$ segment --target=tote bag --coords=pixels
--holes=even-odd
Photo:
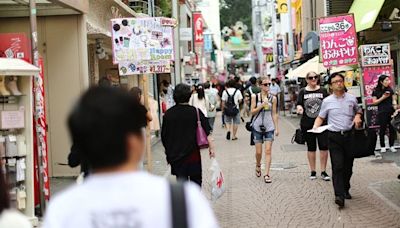
[[[209,147],[209,144],[206,133],[203,128],[201,124],[199,112],[199,110],[200,109],[196,108],[197,116],[197,122],[196,137],[197,143],[200,149],[204,149]]]

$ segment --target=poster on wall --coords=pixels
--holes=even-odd
[[[320,43],[320,47],[323,66],[327,68],[335,66],[348,65],[353,65],[358,63],[357,36],[355,30],[355,26],[353,14],[346,14],[344,15],[336,15],[336,16],[320,18],[319,21]]]
[[[174,24],[173,19],[157,17],[153,17],[149,18],[117,18],[111,20],[112,32],[113,63],[116,64],[122,62],[135,62],[144,61],[173,60],[174,55],[173,42],[173,28]]]
[[[390,44],[388,43],[383,43],[381,44],[375,44],[361,45],[360,48],[361,60],[361,64],[363,67],[378,66],[386,65],[390,65],[390,58],[391,60],[390,51]]]
[[[162,61],[148,61],[134,62],[130,62],[120,63],[119,66],[119,75],[123,76],[127,75],[138,74],[162,73],[170,73],[171,71],[170,61],[168,60],[164,60]]]
[[[391,85],[393,89],[394,87],[394,83],[392,71],[393,70],[391,65],[387,65],[389,66],[367,67],[363,68],[364,91],[364,96],[365,102],[367,109],[367,123],[370,129],[371,128],[378,128],[379,126],[377,117],[378,111],[378,106],[374,106],[370,104],[372,104],[372,94],[378,82],[378,77],[382,74],[388,75],[391,81]]]
[[[25,60],[25,61],[30,63],[31,61],[31,48],[30,39],[23,33],[4,33],[0,34],[0,57],[11,58],[17,58]]]
[[[204,20],[203,20],[201,12],[193,12],[193,19],[194,37],[194,41],[195,45],[200,45],[201,47],[204,41],[203,29],[204,25]]]

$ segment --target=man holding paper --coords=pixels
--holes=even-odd
[[[343,208],[345,204],[345,199],[350,199],[352,198],[349,192],[354,158],[351,150],[352,146],[351,131],[354,125],[357,128],[361,127],[362,121],[362,110],[358,106],[356,98],[354,95],[347,93],[344,84],[344,76],[339,73],[334,73],[329,78],[328,83],[333,93],[325,99],[324,98],[320,112],[314,123],[313,129],[320,127],[327,118],[328,125],[332,125],[328,129],[328,146],[330,153],[332,168],[332,173],[335,196],[335,203],[341,208]]]

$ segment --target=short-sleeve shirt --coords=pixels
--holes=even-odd
[[[323,99],[325,99],[328,95],[328,91],[327,93],[326,89],[321,87],[317,90],[313,91],[309,91],[304,88],[304,89],[300,90],[297,101],[297,105],[299,105],[303,107],[304,111],[304,113],[301,119],[301,123],[302,128],[309,129],[311,129],[313,125],[316,118],[317,118],[320,111]]]
[[[271,84],[270,88],[270,92],[271,94],[276,96],[277,94],[281,92],[281,90],[278,84]]]
[[[392,105],[392,95],[394,95],[394,91],[389,87],[385,87],[384,89],[379,91],[375,90],[373,91],[372,96],[377,98],[378,99],[382,97],[386,91],[390,92],[390,96],[382,101],[382,102],[378,104],[378,113],[390,113],[394,112],[394,109]]]
[[[356,113],[362,110],[358,107],[357,100],[355,96],[346,92],[343,96],[339,97],[333,94],[329,96],[323,100],[319,116],[320,117],[328,120],[328,124],[332,126],[328,130],[336,132],[342,131],[346,131],[350,130],[353,126],[353,121]]]
[[[244,98],[243,97],[240,90],[238,90],[235,88],[229,88],[223,92],[221,100],[225,102],[228,100],[228,94],[226,93],[229,93],[229,95],[233,96],[234,92],[235,94],[234,98],[235,104],[236,104],[238,109],[239,109],[239,105],[240,101]],[[236,94],[235,92],[236,90]]]

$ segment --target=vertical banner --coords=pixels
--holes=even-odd
[[[212,47],[212,35],[210,34],[204,34],[204,51],[205,53],[209,53],[212,52],[213,48]]]
[[[355,30],[355,26],[353,14],[348,14],[342,15],[320,18],[319,21],[320,43],[320,49],[322,54],[323,66],[327,68],[335,66],[346,65],[351,65],[358,64],[357,36]]]
[[[388,75],[390,79],[392,84],[392,89],[394,85],[394,82],[392,72],[392,67],[393,66],[389,65],[388,66],[384,66],[370,67],[363,68],[364,91],[364,96],[365,102],[367,109],[367,119],[368,127],[371,128],[378,128],[379,126],[377,117],[378,111],[378,106],[374,105],[376,106],[371,105],[372,103],[372,94],[374,90],[378,83],[378,79],[379,75],[383,74]]]
[[[193,19],[194,37],[194,41],[195,45],[201,45],[202,47],[204,40],[203,30],[204,24],[204,20],[203,20],[201,12],[193,12]]]
[[[283,40],[281,39],[277,39],[277,51],[278,63],[283,63],[284,59],[284,55]]]

